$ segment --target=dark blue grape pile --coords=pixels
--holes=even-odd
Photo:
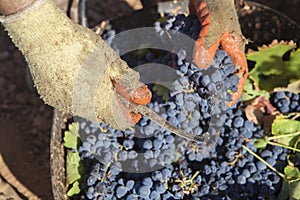
[[[236,86],[239,80],[234,74],[234,67],[231,59],[223,50],[218,50],[212,65],[207,69],[201,70],[186,60],[186,52],[183,48],[175,55],[168,52],[158,53],[154,50],[149,49],[146,55],[138,60],[133,53],[127,54],[123,57],[132,67],[149,62],[156,63],[162,63],[176,69],[179,78],[172,83],[172,87],[168,92],[169,98],[166,102],[153,89],[153,99],[147,106],[176,126],[180,127],[188,133],[209,138],[202,142],[188,141],[179,137],[159,126],[144,116],[134,129],[123,131],[112,129],[109,125],[92,123],[82,119],[80,121],[80,134],[83,142],[79,149],[83,162],[90,166],[91,170],[85,177],[81,187],[84,192],[80,199],[123,199],[128,200],[143,199],[147,200],[200,199],[275,199],[282,182],[281,178],[242,147],[244,145],[259,155],[272,166],[281,172],[286,163],[287,150],[276,146],[269,146],[263,150],[256,149],[253,138],[262,138],[265,134],[264,130],[246,119],[242,102],[229,109],[225,104],[231,100],[230,93],[236,91]],[[179,15],[175,17],[170,15],[165,23],[156,23],[158,38],[165,34],[164,29],[178,31],[197,39],[200,28],[198,20],[193,16]],[[286,96],[279,96],[275,102],[281,102]],[[291,99],[296,97],[290,95]]]
[[[271,102],[277,110],[281,111],[279,112],[286,114],[284,113],[300,112],[300,98],[299,94],[295,94],[291,92],[285,92],[281,91],[283,92],[277,92],[273,93],[271,98]]]

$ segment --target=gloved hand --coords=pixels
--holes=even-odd
[[[201,25],[201,30],[195,45],[193,54],[195,64],[200,68],[205,68],[209,67],[213,60],[216,52],[219,46],[230,56],[232,57],[235,68],[235,73],[239,76],[238,91],[232,94],[232,101],[228,104],[231,106],[236,103],[242,94],[248,73],[248,69],[244,51],[245,44],[239,23],[237,14],[233,0],[189,0],[189,9],[191,14],[195,14],[199,20]]]
[[[26,57],[36,87],[42,99],[48,104],[60,110],[84,117],[93,121],[95,120],[108,123],[114,128],[123,129],[132,125],[140,119],[141,115],[137,113],[130,112],[124,104],[119,101],[119,95],[132,102],[145,105],[151,100],[151,92],[143,83],[139,82],[139,74],[127,66],[113,50],[113,49],[104,42],[101,37],[97,35],[92,31],[76,24],[72,21],[58,8],[52,0],[16,0],[11,2],[10,0],[0,0],[0,12],[6,16],[0,17],[0,19],[14,43]]]

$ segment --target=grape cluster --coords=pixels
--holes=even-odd
[[[262,157],[267,162],[278,170],[282,170],[286,163],[287,150],[276,146],[268,146],[263,150],[257,149],[254,144],[254,138],[264,138],[264,130],[246,119],[242,102],[230,108],[225,103],[231,101],[230,93],[235,92],[239,79],[234,73],[234,66],[230,57],[223,50],[218,50],[211,66],[207,69],[200,70],[186,58],[187,51],[180,49],[176,54],[149,49],[143,57],[137,59],[134,53],[128,53],[122,57],[133,67],[148,62],[165,64],[175,69],[178,77],[173,83],[168,93],[169,97],[167,101],[161,98],[154,89],[153,85],[148,85],[153,91],[153,99],[147,106],[175,125],[188,133],[203,137],[208,135],[208,139],[202,142],[188,141],[179,137],[159,126],[144,116],[134,129],[128,129],[124,131],[116,130],[105,124],[95,124],[80,118],[80,135],[83,142],[79,149],[82,160],[90,166],[91,170],[86,176],[82,188],[84,192],[81,199],[121,199],[128,200],[143,199],[147,200],[196,199],[274,199],[282,182],[281,178],[264,164],[243,148],[245,146]],[[193,16],[180,15],[176,16],[169,15],[165,23],[155,23],[158,37],[162,37],[168,30],[181,32],[197,40],[200,27],[198,20]],[[107,38],[111,39],[114,34],[113,31]],[[278,96],[279,100],[287,97]]]
[[[281,91],[281,92],[274,92],[271,98],[271,103],[282,113],[300,112],[300,99],[299,94],[295,94],[291,92],[286,92]]]

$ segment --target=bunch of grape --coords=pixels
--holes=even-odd
[[[258,154],[272,166],[281,171],[286,164],[287,150],[276,146],[269,146],[263,151],[256,149],[253,138],[261,138],[265,135],[264,130],[246,119],[242,102],[229,109],[225,104],[231,100],[230,93],[235,92],[239,79],[234,73],[234,66],[230,57],[223,50],[218,50],[212,64],[208,69],[200,70],[192,63],[187,61],[185,49],[181,49],[177,55],[168,52],[158,53],[150,48],[144,57],[137,59],[132,52],[122,57],[133,67],[147,62],[162,63],[174,68],[179,76],[168,93],[169,97],[167,101],[161,98],[151,86],[154,96],[148,106],[170,122],[190,134],[201,136],[208,134],[210,139],[204,142],[188,141],[179,137],[159,126],[144,116],[135,128],[122,131],[113,129],[107,124],[96,124],[80,119],[80,134],[83,142],[79,149],[82,160],[90,166],[91,170],[85,178],[82,188],[84,192],[81,199],[123,199],[128,200],[143,199],[147,200],[188,199],[273,199],[278,192],[282,181],[280,177],[262,162],[258,160],[242,147],[246,147]],[[169,15],[165,23],[155,23],[158,38],[163,36],[169,30],[177,31],[186,34],[196,40],[200,29],[199,21],[193,16],[180,15],[176,16]],[[111,41],[114,34],[111,31],[107,38]]]
[[[272,104],[282,113],[300,112],[300,101],[299,94],[295,94],[291,92],[286,92],[280,91],[282,92],[276,92],[272,95],[271,100]]]

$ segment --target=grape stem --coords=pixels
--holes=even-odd
[[[292,120],[296,120],[299,116],[300,118],[300,113],[296,113],[298,112],[294,113],[290,113],[288,116],[287,114],[287,118],[291,118]]]
[[[283,147],[289,149],[293,151],[300,152],[300,150],[289,146],[283,144],[270,141],[267,140],[266,142],[268,142],[266,143],[271,145]]]
[[[270,141],[272,140],[284,138],[288,137],[292,137],[295,136],[300,135],[300,132],[294,132],[296,133],[292,133],[283,135],[274,136],[270,137],[266,137],[266,140],[267,144],[278,146],[279,146],[289,149],[293,151],[300,152],[300,150],[296,148],[291,147],[280,143]]]
[[[280,139],[282,138],[295,136],[300,135],[300,131],[298,132],[292,133],[281,135],[269,137],[268,136],[267,140],[271,140]]]
[[[194,179],[197,177],[200,172],[201,171],[196,171],[194,175],[193,174],[192,178],[187,180],[183,173],[181,171],[181,173],[184,178],[181,180],[176,180],[173,182],[177,183],[181,184],[180,185],[183,189],[185,194],[193,193],[195,191],[195,187],[197,187],[197,184],[194,183]]]
[[[135,113],[140,113],[145,116],[149,119],[156,123],[160,126],[173,133],[179,136],[188,140],[199,142],[202,142],[200,138],[196,136],[192,136],[194,135],[193,133],[191,134],[186,133],[184,130],[179,128],[175,126],[165,119],[163,118],[155,112],[143,105],[136,104],[132,102],[126,101],[124,98],[120,97],[120,101],[121,100],[125,102],[129,105],[129,110],[131,110]],[[207,138],[203,138],[204,141]],[[126,105],[125,103],[123,104]]]
[[[250,149],[244,145],[242,145],[242,147],[255,157],[262,162],[273,171],[283,178],[284,179],[285,179],[285,175],[284,174],[280,172],[268,163],[262,158]]]

